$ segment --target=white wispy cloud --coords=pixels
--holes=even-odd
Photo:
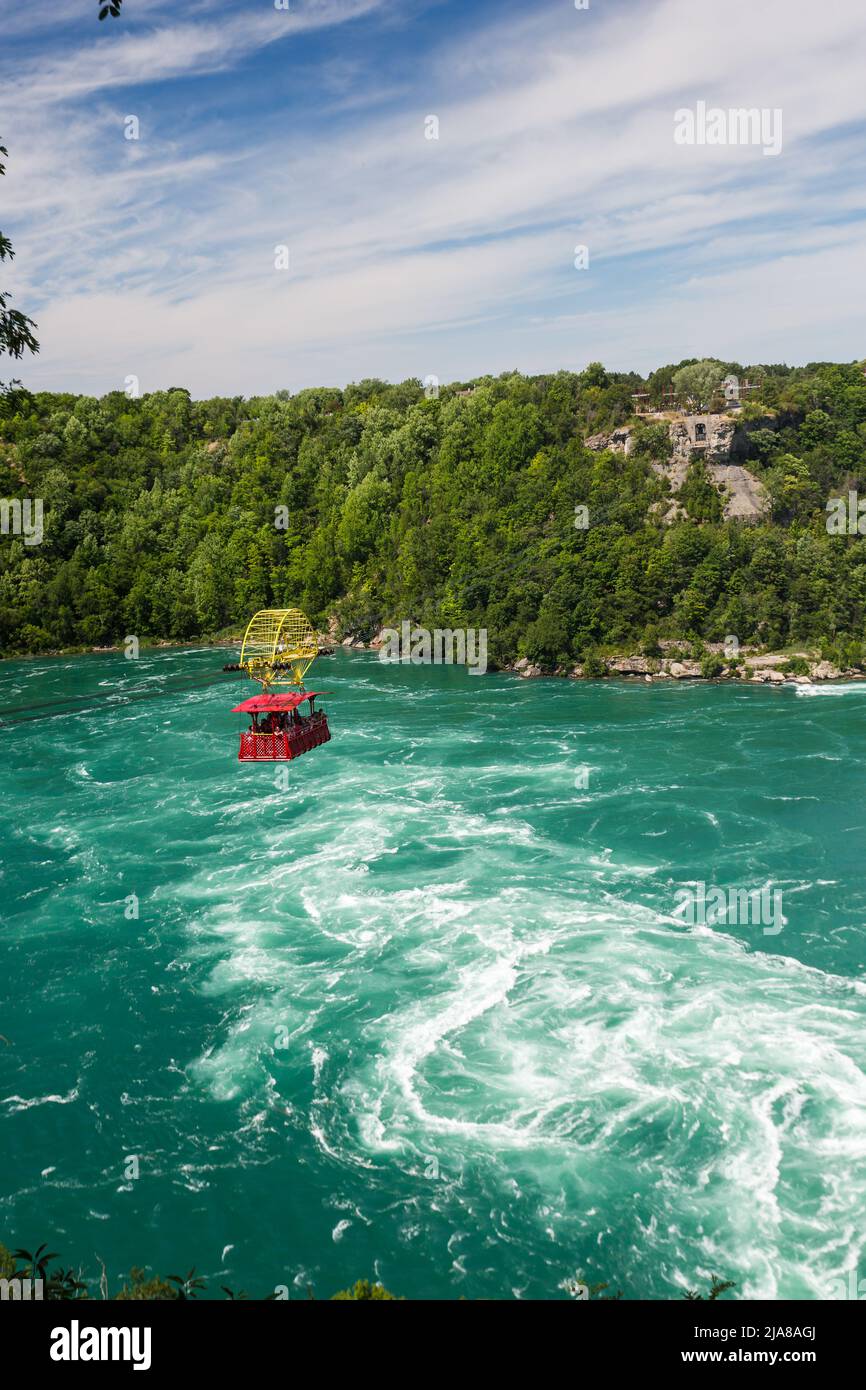
[[[16,65],[17,71],[4,84],[4,104],[13,109],[60,104],[106,90],[176,79],[187,75],[217,72],[234,65],[259,48],[363,17],[379,9],[385,0],[295,0],[291,10],[278,10],[272,7],[212,19],[214,6],[195,22],[177,18],[177,5],[166,11],[161,4],[159,24],[143,33],[109,29],[92,41],[83,42],[46,62],[38,56]]]

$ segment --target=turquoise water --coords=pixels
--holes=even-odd
[[[736,1279],[744,1296],[819,1297],[861,1259],[866,1155],[866,984],[864,980],[866,687],[764,688],[520,680],[447,668],[383,666],[372,653],[339,653],[318,667],[334,738],[284,772],[236,763],[238,718],[228,711],[250,688],[240,681],[0,730],[3,757],[0,1042],[0,1241],[42,1242],[96,1274],[102,1257],[113,1282],[135,1263],[166,1273],[190,1268],[258,1296],[280,1284],[325,1296],[357,1277],[374,1274],[406,1296],[563,1297],[558,1285],[578,1269],[641,1297],[669,1297],[715,1273]],[[0,665],[0,705],[130,687],[159,689],[219,670],[223,652],[162,650],[130,663],[115,655]],[[755,926],[685,927],[673,915],[676,888],[691,882],[783,890],[785,927],[774,937]],[[124,916],[129,894],[139,898],[139,919]]]

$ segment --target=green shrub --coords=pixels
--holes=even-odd
[[[809,662],[804,658],[800,656],[794,656],[782,664],[780,668],[783,673],[795,675],[808,675],[810,669]]]
[[[351,1288],[340,1291],[332,1296],[332,1301],[402,1301],[385,1289],[381,1283],[372,1283],[368,1280],[358,1280]]]
[[[116,1296],[120,1301],[178,1301],[178,1289],[169,1282],[158,1277],[147,1278],[144,1271],[137,1267],[133,1267],[127,1281]]]
[[[706,653],[701,659],[701,675],[706,679],[713,679],[719,677],[725,669],[725,662],[717,655],[713,653]]]
[[[604,662],[598,654],[594,652],[590,652],[582,661],[583,671],[586,677],[595,678],[604,677],[607,673],[607,669]]]
[[[638,428],[633,436],[634,440],[632,448],[633,454],[638,457],[644,457],[659,462],[666,462],[671,454],[671,443],[667,423],[654,423]]]

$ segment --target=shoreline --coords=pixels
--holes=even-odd
[[[528,657],[520,657],[502,666],[490,665],[484,671],[514,674],[524,679],[639,680],[647,684],[668,681],[731,681],[748,684],[808,684],[828,682],[855,682],[866,679],[866,671],[854,666],[843,667],[821,657],[819,651],[792,647],[782,651],[747,645],[729,650],[724,643],[696,642],[666,638],[659,639],[652,655],[625,650],[604,655],[595,654],[581,662],[550,664],[533,663]],[[382,629],[367,642],[351,635],[342,639],[340,646],[349,650],[379,650],[385,641]]]
[[[866,680],[866,671],[849,668],[839,668],[811,653],[796,653],[809,667],[808,674],[787,672],[779,668],[791,659],[790,654],[745,647],[736,666],[705,675],[699,660],[682,656],[680,643],[667,641],[661,644],[679,655],[651,657],[625,652],[610,655],[599,659],[605,669],[586,672],[581,664],[553,667],[532,664],[526,656],[504,666],[489,665],[484,674],[510,674],[525,680],[590,680],[653,684],[688,682],[774,685],[853,684]],[[11,653],[0,656],[0,667],[7,662],[48,660],[124,653],[122,643],[94,647],[74,646],[42,652]],[[229,650],[239,648],[243,639],[240,633],[235,637],[199,637],[179,639],[157,639],[141,642],[140,651],[203,648]],[[320,634],[323,641],[332,643],[322,649],[321,655],[333,655],[337,650],[377,652],[382,644],[376,637],[367,642],[351,636],[337,641]],[[719,657],[722,645],[707,643],[706,654]]]

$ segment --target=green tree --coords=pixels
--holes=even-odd
[[[722,498],[718,487],[714,482],[703,459],[695,459],[689,466],[686,478],[679,491],[679,499],[692,519],[703,522],[717,522],[721,520],[723,509]]]
[[[726,370],[722,363],[714,359],[704,359],[679,369],[673,376],[673,388],[677,395],[691,401],[699,408],[707,409],[715,392],[720,386]]]
[[[35,323],[19,310],[7,307],[11,296],[8,292],[0,292],[0,356],[7,353],[11,358],[20,359],[26,351],[34,354],[39,351],[39,344],[34,334]],[[0,261],[11,261],[15,254],[8,238],[0,231]],[[2,158],[8,156],[8,149],[0,143],[0,176],[5,175],[6,166]],[[0,392],[4,384],[0,381]]]
[[[368,1280],[358,1280],[351,1288],[340,1291],[332,1296],[332,1301],[398,1301],[397,1297],[391,1293],[380,1283],[374,1283]]]

